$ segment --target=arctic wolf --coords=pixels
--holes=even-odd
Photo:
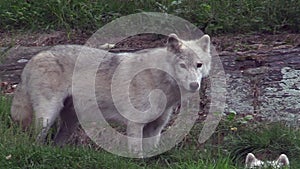
[[[103,115],[107,120],[112,120],[127,125],[127,135],[136,138],[145,138],[154,136],[158,136],[154,144],[158,144],[161,131],[167,123],[174,107],[180,103],[181,95],[198,92],[200,88],[201,78],[208,75],[211,63],[210,44],[210,36],[204,35],[198,39],[189,41],[180,39],[176,34],[170,34],[165,47],[143,50],[133,53],[121,53],[117,54],[98,49],[83,46],[71,45],[56,46],[47,51],[43,51],[32,58],[24,68],[21,78],[22,80],[15,93],[11,110],[12,119],[20,123],[26,130],[34,120],[35,127],[38,131],[37,141],[43,141],[47,135],[49,129],[59,116],[62,123],[54,141],[58,144],[63,144],[74,130],[74,125],[78,120],[74,110],[72,94],[72,77],[76,60],[80,52],[96,60],[101,58],[102,60],[98,67],[95,83],[95,91],[98,105],[94,106],[100,108]],[[163,65],[168,71],[174,73],[174,78],[159,70],[146,70],[136,75],[130,84],[130,96],[132,104],[136,109],[144,111],[153,105],[149,105],[148,96],[152,89],[161,89],[167,97],[167,102],[164,111],[155,119],[149,119],[147,122],[139,123],[126,119],[117,111],[112,98],[111,88],[113,75],[120,63],[130,59],[134,60],[137,63],[145,64],[145,60],[155,57],[160,59],[152,59],[151,61],[158,65]],[[127,142],[130,150],[141,149],[131,142]],[[125,66],[125,73],[135,66],[130,64]],[[120,89],[120,97],[127,94],[124,89]],[[82,83],[88,78],[86,74],[82,74]],[[89,65],[87,64],[84,71],[89,71]],[[131,77],[125,74],[124,79]]]
[[[279,168],[285,167],[289,167],[289,162],[288,158],[285,154],[281,154],[278,158],[277,160],[273,161],[267,161],[265,162],[258,159],[252,153],[248,153],[247,157],[246,158],[245,164],[246,168],[264,168],[271,167],[276,169]]]

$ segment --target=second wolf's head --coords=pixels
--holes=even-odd
[[[167,50],[173,55],[172,60],[173,67],[177,80],[183,88],[189,92],[194,92],[198,91],[200,87],[201,79],[209,74],[211,62],[210,45],[210,37],[207,35],[202,36],[200,39],[189,41],[185,41],[180,39],[174,34],[170,34],[168,38],[167,45]]]
[[[281,154],[277,160],[273,161],[265,161],[265,162],[258,159],[252,153],[248,153],[247,158],[246,156],[245,167],[248,168],[276,168],[274,169],[285,167],[289,167],[289,162],[288,158],[285,154]]]

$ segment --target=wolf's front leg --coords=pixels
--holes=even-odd
[[[158,148],[160,140],[161,132],[163,128],[163,125],[157,120],[148,124],[144,127],[143,136],[144,138],[143,147],[146,152],[151,152],[156,151],[157,147]]]
[[[75,110],[73,106],[72,98],[70,98],[65,101],[65,105],[63,109],[61,110],[60,114],[61,122],[60,127],[55,137],[54,141],[56,145],[62,146],[64,145],[75,130],[79,123]]]
[[[172,106],[171,108],[168,108],[160,117],[155,120],[151,122],[146,125],[145,126],[143,130],[144,143],[143,144],[144,151],[149,152],[158,151],[155,149],[157,149],[160,143],[160,141],[161,133],[163,129],[168,122],[171,114],[172,114],[173,110]]]
[[[142,123],[137,123],[130,121],[128,121],[127,126],[127,131],[128,143],[128,147],[129,153],[134,154],[132,155],[136,156],[140,158],[143,158],[143,146],[142,142],[143,138],[143,130],[144,124]]]
[[[37,142],[42,143],[45,141],[47,135],[49,130],[54,123],[55,121],[58,117],[59,113],[63,106],[63,99],[61,98],[62,99],[55,98],[47,99],[43,97],[38,98],[35,103],[38,103],[33,105],[35,113],[35,127],[37,132],[39,132],[38,136],[37,137]]]

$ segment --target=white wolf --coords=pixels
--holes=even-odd
[[[252,153],[248,153],[248,154],[246,158],[245,164],[246,168],[264,168],[271,167],[276,169],[279,168],[285,167],[289,167],[289,161],[288,157],[284,154],[281,154],[278,158],[277,160],[273,161],[267,161],[265,162],[258,159]]]
[[[174,107],[180,103],[181,96],[180,89],[183,94],[195,93],[199,91],[201,78],[208,75],[211,63],[210,44],[210,37],[205,35],[198,39],[188,41],[180,39],[174,34],[170,34],[167,41],[166,47],[142,50],[134,53],[125,53],[115,54],[102,50],[82,46],[72,45],[56,46],[47,51],[42,52],[33,57],[24,68],[21,78],[22,80],[16,91],[12,104],[11,113],[13,120],[19,122],[25,128],[29,127],[32,121],[33,117],[39,133],[37,140],[43,142],[49,129],[59,116],[61,119],[62,123],[55,139],[56,144],[63,144],[73,131],[76,121],[78,120],[73,107],[72,90],[72,76],[78,53],[83,53],[89,56],[102,59],[97,71],[95,85],[96,94],[98,105],[94,108],[100,108],[104,117],[108,120],[120,122],[127,125],[127,135],[138,138],[142,138],[158,136],[157,142],[153,144],[158,144],[161,131],[167,123]],[[132,58],[138,62],[146,58],[155,56],[159,56],[159,60],[153,59],[156,64],[164,65],[167,69],[176,75],[172,79],[168,74],[158,70],[146,70],[139,74],[132,80],[130,88],[130,96],[132,104],[138,109],[142,111],[149,109],[149,102],[147,99],[150,91],[154,89],[161,89],[167,97],[167,103],[164,111],[156,120],[150,120],[146,123],[137,123],[129,120],[121,116],[114,105],[111,94],[111,83],[114,72],[119,64],[128,58]],[[128,142],[129,149],[141,149],[135,147],[134,143]],[[133,65],[127,65],[126,69],[131,69]],[[87,77],[83,74],[82,82]],[[124,94],[121,89],[120,95]],[[88,71],[89,66],[85,67]]]

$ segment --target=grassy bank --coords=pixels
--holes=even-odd
[[[300,1],[290,0],[244,0],[236,1],[226,0],[222,1],[216,0],[207,1],[199,0],[129,0],[104,0],[100,1],[88,0],[51,0],[47,1],[43,0],[39,1],[23,0],[24,1],[14,0],[0,1],[0,31],[15,30],[64,30],[69,30],[73,29],[85,31],[93,32],[106,23],[111,21],[116,18],[130,14],[141,12],[164,12],[176,15],[182,17],[195,24],[204,31],[211,34],[224,33],[232,33],[237,32],[241,33],[248,32],[262,32],[277,33],[281,31],[286,31],[299,32],[300,28]]]
[[[11,121],[9,113],[11,99],[0,95],[0,168],[73,168],[113,168],[117,169],[119,168],[136,169],[140,168],[159,169],[169,168],[174,169],[236,169],[244,167],[244,160],[247,153],[252,152],[265,159],[275,159],[282,153],[287,154],[291,163],[291,167],[296,169],[300,167],[299,157],[300,158],[299,148],[300,146],[300,133],[298,129],[287,126],[281,123],[273,124],[258,124],[249,117],[237,117],[233,114],[228,115],[223,118],[215,133],[208,142],[200,146],[197,142],[197,138],[201,128],[201,124],[196,124],[189,135],[185,138],[183,142],[171,150],[165,153],[155,157],[144,159],[132,159],[116,156],[106,152],[103,149],[97,150],[88,146],[74,146],[70,145],[62,148],[56,147],[50,144],[42,145],[37,145],[29,132],[23,132]],[[250,122],[252,127],[250,128]]]

